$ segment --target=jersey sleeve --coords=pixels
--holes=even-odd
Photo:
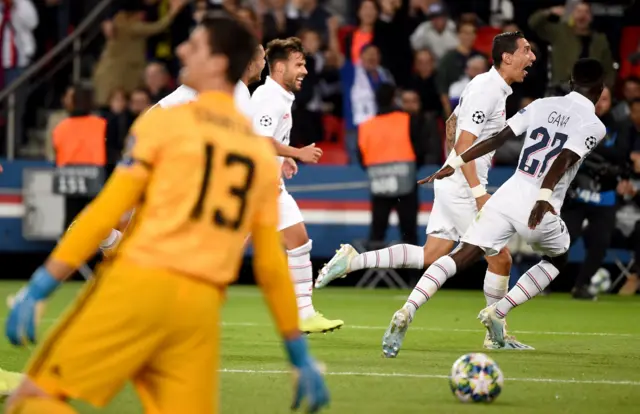
[[[525,132],[529,127],[532,119],[533,119],[532,115],[534,108],[533,109],[534,102],[525,107],[521,109],[513,116],[508,120],[507,119],[507,124],[511,129],[516,136],[518,136]]]
[[[488,120],[491,116],[499,99],[495,91],[482,91],[474,90],[461,98],[460,107],[457,117],[457,125],[461,131],[466,131],[477,137],[479,137]]]
[[[141,164],[146,167],[150,167],[155,164],[159,155],[161,149],[164,144],[166,136],[170,133],[167,127],[169,123],[166,122],[167,117],[171,117],[168,109],[167,111],[151,111],[141,116],[135,121],[130,130],[126,140],[125,147],[122,159],[120,163],[121,166],[131,166],[135,164]]]
[[[252,126],[255,134],[267,137],[275,138],[275,133],[278,121],[283,114],[280,108],[276,104],[267,102],[263,100],[252,100],[250,104],[252,113]]]
[[[582,158],[586,157],[602,140],[606,134],[606,127],[600,122],[588,124],[580,128],[574,133],[570,134],[569,139],[563,148],[574,152]]]

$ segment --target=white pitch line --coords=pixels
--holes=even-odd
[[[543,335],[574,336],[590,336],[613,337],[638,337],[640,334],[617,333],[595,332],[574,332],[552,331],[529,331],[515,330],[509,332],[520,334]],[[412,330],[435,332],[446,332],[473,333],[484,332],[484,329],[468,329],[446,328],[411,327]],[[373,330],[383,330],[387,329],[387,326],[375,326],[353,325],[345,324],[342,329]],[[223,322],[223,326],[235,326],[258,327],[269,327],[273,325],[245,322]]]
[[[543,383],[582,384],[609,385],[621,385],[640,386],[640,381],[629,381],[625,380],[621,381],[611,380],[588,380],[566,379],[532,378],[505,378],[505,381],[534,382]],[[377,377],[413,378],[436,379],[448,379],[447,375],[426,374],[390,373],[362,372],[328,372],[324,375],[331,376],[354,376]],[[291,374],[291,371],[279,370],[256,370],[234,369],[223,369],[219,371],[223,373],[246,374],[267,375],[271,374],[276,375]]]

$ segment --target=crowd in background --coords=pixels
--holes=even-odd
[[[375,94],[380,85],[390,83],[398,87],[397,106],[422,120],[427,152],[423,161],[438,163],[445,157],[443,146],[444,122],[457,104],[463,89],[474,77],[489,70],[492,37],[506,31],[524,31],[538,58],[523,84],[513,84],[514,93],[507,101],[507,118],[536,98],[567,92],[570,68],[581,56],[599,59],[607,71],[607,88],[596,110],[610,131],[606,140],[593,155],[600,157],[593,170],[583,171],[596,182],[590,192],[613,192],[605,205],[578,191],[572,196],[579,207],[566,209],[584,214],[580,203],[596,208],[609,206],[609,228],[614,228],[619,205],[632,205],[637,214],[640,210],[633,202],[637,192],[633,179],[640,171],[640,27],[632,28],[634,16],[640,15],[637,3],[623,0],[598,1],[560,0],[148,0],[115,1],[101,25],[102,40],[97,48],[86,52],[94,55],[90,71],[96,107],[107,123],[107,163],[113,165],[121,152],[127,130],[136,117],[176,88],[180,66],[174,51],[208,10],[225,9],[246,23],[265,46],[272,39],[293,36],[300,37],[306,50],[308,75],[294,103],[291,141],[296,147],[316,142],[326,150],[323,162],[338,164],[358,163],[358,125],[377,114]],[[0,31],[5,85],[21,74],[27,65],[67,35],[99,0],[1,0]],[[64,94],[63,108],[50,114],[46,136],[51,137],[57,123],[74,112],[71,86]],[[524,137],[501,148],[494,158],[496,165],[516,165]],[[607,245],[612,237],[603,237],[599,227],[584,235],[598,240],[591,244]],[[611,165],[624,166],[604,179],[602,173]],[[625,237],[640,236],[635,224],[625,230]],[[47,157],[56,157],[51,138],[47,139]],[[584,274],[592,273],[600,260],[598,253]]]

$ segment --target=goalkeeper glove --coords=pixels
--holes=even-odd
[[[60,284],[61,282],[56,279],[42,266],[35,271],[28,285],[22,288],[15,296],[10,304],[11,308],[6,322],[5,329],[6,336],[13,345],[22,346],[30,343],[35,345],[37,324],[42,312],[42,302],[50,296]]]
[[[330,397],[322,373],[318,364],[313,360],[309,354],[306,340],[301,336],[292,340],[285,340],[285,345],[290,361],[296,370],[294,402],[293,400],[292,409],[297,410],[301,405],[304,398],[308,399],[308,412],[313,413],[317,412],[323,407],[329,404]]]

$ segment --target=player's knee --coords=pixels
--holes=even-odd
[[[565,267],[568,262],[569,255],[567,251],[557,256],[548,256],[546,255],[542,257],[542,260],[546,261],[553,265],[556,269],[561,270]]]
[[[500,270],[503,272],[509,272],[512,265],[512,258],[508,249],[505,247],[496,255],[487,258],[487,260],[491,266],[496,268],[496,270]],[[504,273],[498,273],[501,274],[506,274]]]
[[[308,239],[306,242],[298,246],[291,249],[287,250],[287,255],[295,257],[310,253],[312,249],[312,240]]]

